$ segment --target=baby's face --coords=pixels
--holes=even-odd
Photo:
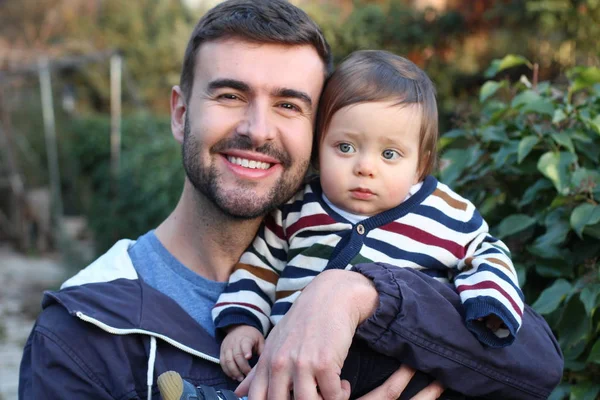
[[[421,120],[421,111],[417,105],[397,106],[388,101],[357,104],[343,108],[335,113],[319,147],[319,166],[321,183],[324,193],[332,203],[346,211],[357,214],[370,216],[388,210],[402,203],[408,194],[410,187],[419,181],[419,143]]]

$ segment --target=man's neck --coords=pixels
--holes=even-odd
[[[155,234],[168,251],[189,269],[208,279],[216,281],[227,281],[234,266],[254,237],[262,219],[244,220],[234,219],[225,215],[211,202],[193,188],[190,183],[186,180],[183,192],[178,205],[168,218],[156,229]]]

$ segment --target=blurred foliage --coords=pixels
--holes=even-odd
[[[482,113],[465,118],[461,126],[444,134],[439,142],[442,149],[440,179],[474,201],[491,224],[493,235],[505,240],[511,249],[527,302],[545,318],[557,336],[565,357],[565,380],[551,398],[556,400],[571,392],[571,399],[596,399],[600,389],[600,233],[600,69],[593,67],[576,67],[568,72],[568,86],[537,82],[534,75],[523,76],[515,83],[505,80],[488,80],[479,91]],[[524,57],[510,55],[493,63],[488,73],[498,76],[508,69],[534,65]]]
[[[65,148],[75,162],[70,166],[77,170],[80,178],[77,192],[89,219],[89,223],[96,237],[97,252],[102,253],[121,237],[134,239],[151,228],[158,226],[174,208],[181,193],[184,176],[180,153],[180,147],[170,134],[170,119],[142,114],[125,118],[122,123],[122,147],[120,171],[117,181],[111,178],[110,165],[110,119],[104,115],[73,120],[68,130],[70,133],[69,148]]]

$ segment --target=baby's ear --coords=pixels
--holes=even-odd
[[[419,165],[415,174],[415,179],[413,183],[414,184],[415,184],[425,179],[426,172],[428,168],[427,167],[430,163],[431,151],[427,151],[426,153],[421,156],[419,161]]]

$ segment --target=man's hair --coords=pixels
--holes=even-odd
[[[235,38],[245,41],[261,44],[308,45],[313,46],[324,63],[324,73],[326,77],[330,74],[332,67],[332,57],[330,48],[321,31],[314,21],[304,11],[284,0],[230,0],[222,3],[209,10],[199,21],[193,31],[185,52],[180,81],[180,86],[188,102],[193,85],[196,56],[201,45],[205,42]]]
[[[355,104],[371,102],[393,101],[399,106],[418,105],[421,112],[420,143],[419,148],[419,170],[421,179],[432,172],[436,166],[438,130],[438,115],[434,85],[424,71],[407,59],[386,51],[376,50],[355,51],[346,58],[326,82],[321,99],[317,118],[315,139],[313,149],[313,164],[317,168],[318,158],[318,148],[324,137],[334,114],[342,108]]]

